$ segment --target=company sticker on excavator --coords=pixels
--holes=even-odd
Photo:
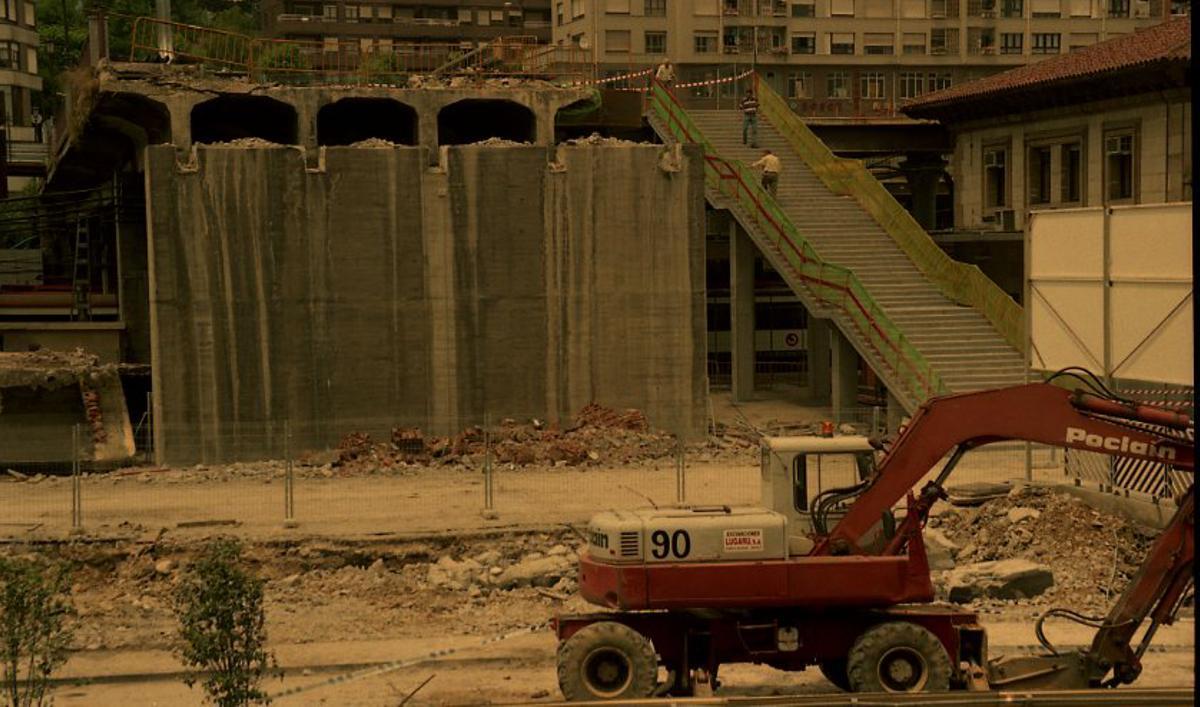
[[[723,548],[725,552],[761,552],[764,546],[763,529],[724,529]]]

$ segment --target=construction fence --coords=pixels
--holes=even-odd
[[[636,413],[598,414],[602,419],[562,433],[529,418],[478,425],[445,425],[458,433],[428,437],[416,429],[375,420],[358,428],[383,431],[347,433],[316,444],[327,433],[286,422],[228,425],[218,433],[198,434],[194,454],[240,455],[244,461],[167,466],[148,460],[103,470],[89,459],[88,428],[80,424],[73,432],[73,463],[1,470],[0,521],[8,535],[117,534],[143,529],[227,527],[235,532],[271,534],[299,527],[305,534],[352,535],[437,531],[485,527],[578,524],[600,510],[679,504],[758,504],[760,496],[759,434],[784,435],[813,434],[830,411],[813,411],[813,422],[727,427],[703,441],[681,443],[675,435],[646,429]],[[1059,452],[1041,448],[1028,455],[1024,445],[998,445],[968,454],[950,477],[950,484],[1011,479],[1064,480]],[[862,408],[843,415],[838,432],[868,434],[883,421],[879,408]],[[269,450],[253,459],[248,453],[252,449]]]

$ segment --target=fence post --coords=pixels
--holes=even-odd
[[[295,528],[299,525],[295,518],[294,505],[294,469],[290,420],[284,420],[284,448],[285,466],[284,489],[284,520],[283,524],[285,528]]]
[[[82,534],[81,483],[80,476],[81,472],[82,446],[81,428],[78,423],[72,427],[72,466],[71,489],[71,535]]]
[[[485,413],[484,420],[484,443],[485,447],[484,466],[484,509],[485,513],[494,513],[493,482],[492,454],[491,445],[490,423],[489,416]]]
[[[684,505],[686,498],[685,450],[682,435],[677,435],[676,440],[677,444],[676,449],[676,470],[677,492],[677,504]]]

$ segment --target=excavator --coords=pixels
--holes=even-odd
[[[1085,616],[1065,607],[1048,610],[1036,621],[1035,632],[1044,654],[990,660],[986,631],[972,611],[936,602],[922,532],[934,503],[947,497],[945,482],[967,452],[992,443],[1021,441],[1142,460],[1194,474],[1193,421],[1187,414],[1122,398],[1084,369],[1063,369],[1039,383],[931,398],[891,440],[857,437],[765,439],[763,443],[762,506],[679,506],[601,512],[589,520],[586,548],[579,554],[579,593],[602,611],[554,617],[551,622],[559,641],[557,668],[560,688],[567,700],[598,700],[693,694],[699,684],[716,690],[721,664],[758,663],[789,671],[815,666],[837,687],[853,692],[917,692],[1104,688],[1135,682],[1156,630],[1173,622],[1192,584],[1194,506],[1193,485],[1177,498],[1177,510],[1106,617]],[[1045,638],[1044,621],[1057,616],[1097,629],[1088,649],[1060,651]]]

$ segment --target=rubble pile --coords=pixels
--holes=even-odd
[[[652,144],[654,143],[638,142],[617,138],[603,136],[598,133],[594,132],[586,137],[574,138],[563,141],[560,145],[576,146],[587,145],[620,146],[641,145]]]
[[[372,137],[352,143],[348,147],[359,148],[392,148],[397,146],[398,144],[382,138],[376,137]]]
[[[504,419],[487,434],[478,426],[470,427],[451,437],[427,436],[418,428],[400,427],[393,429],[391,439],[385,443],[373,443],[369,435],[358,433],[347,434],[338,445],[338,454],[334,466],[347,470],[369,466],[390,468],[398,465],[463,464],[474,466],[481,463],[490,443],[493,462],[497,464],[563,466],[574,466],[605,463],[627,463],[667,457],[674,453],[677,445],[673,435],[651,429],[642,411],[631,409],[619,411],[592,403],[584,407],[567,429],[535,419],[523,422],[511,419]]]
[[[528,146],[532,143],[515,141],[497,137],[491,137],[484,140],[468,144],[471,146],[482,146],[491,147],[514,146]]]
[[[990,603],[1028,600],[1031,604],[1067,606],[1084,613],[1104,613],[1114,597],[1122,591],[1144,558],[1158,531],[1093,509],[1077,497],[1047,487],[1019,486],[1005,496],[974,507],[950,507],[929,520],[928,527],[937,532],[938,544],[953,557],[955,568],[934,575],[943,595],[954,601]]]
[[[23,352],[0,352],[0,387],[29,387],[55,389],[85,381],[98,381],[105,377],[117,375],[118,366],[111,364],[100,364],[98,356],[86,352],[79,347],[71,351],[59,351],[43,350]]]

